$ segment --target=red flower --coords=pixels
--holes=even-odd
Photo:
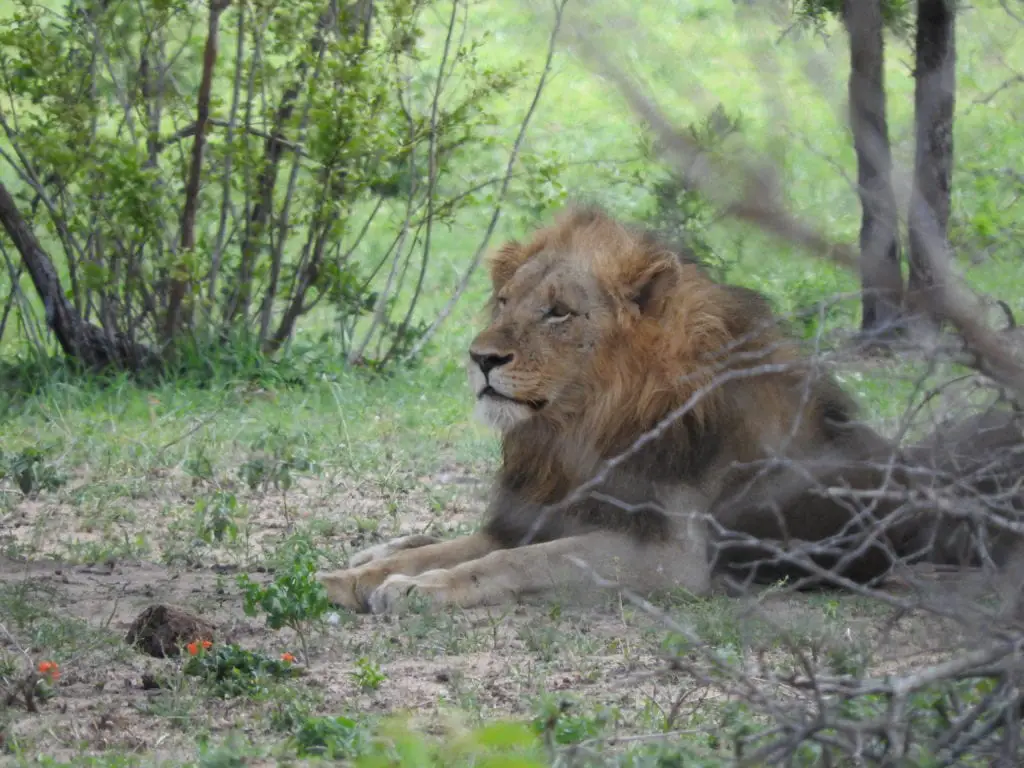
[[[286,652],[281,655],[282,662],[290,663],[295,663],[295,658],[291,653]]]
[[[55,682],[60,676],[59,667],[57,663],[50,661],[41,661],[38,665],[38,670],[40,674],[47,676],[50,680]]]
[[[190,642],[186,647],[190,655],[195,656],[199,654],[200,648],[203,650],[207,650],[212,647],[212,642],[208,640],[197,641]]]

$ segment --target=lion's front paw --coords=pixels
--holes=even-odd
[[[437,543],[442,541],[436,537],[423,534],[412,534],[394,539],[365,549],[355,553],[349,558],[349,567],[353,568],[365,565],[371,562],[383,559],[404,550],[413,549]]]
[[[373,591],[389,577],[388,571],[371,566],[318,574],[318,579],[325,587],[328,599],[331,603],[355,612],[366,612],[368,608],[368,600]]]
[[[375,614],[394,614],[406,612],[416,601],[423,600],[432,605],[439,605],[448,602],[449,591],[446,585],[446,571],[438,569],[415,576],[409,576],[398,574],[389,577],[373,591],[368,600],[370,611]]]

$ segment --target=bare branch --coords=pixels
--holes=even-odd
[[[518,133],[511,150],[502,183],[497,195],[491,218],[478,246],[462,278],[457,285],[453,294],[433,322],[406,355],[406,359],[413,359],[430,341],[454,309],[455,305],[465,291],[489,244],[501,213],[503,201],[507,192],[527,129],[538,104],[551,70],[559,34],[562,28],[563,14],[569,0],[553,0],[555,19],[549,39],[545,63],[534,92],[533,98],[521,123]]]

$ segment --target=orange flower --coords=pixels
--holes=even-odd
[[[295,662],[295,657],[290,653],[286,652],[281,655],[281,660],[287,663],[291,663]]]
[[[42,674],[50,678],[51,681],[56,681],[60,676],[59,667],[57,663],[50,661],[41,661],[38,666],[38,671]]]
[[[197,641],[199,640],[187,644],[186,648],[191,656],[195,656],[199,654],[200,648],[203,650],[207,650],[212,647],[212,642],[208,640]]]

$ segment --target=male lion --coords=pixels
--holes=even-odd
[[[883,462],[893,454],[887,442],[854,419],[854,404],[829,375],[807,360],[774,320],[767,301],[755,291],[716,282],[695,261],[594,209],[569,209],[525,244],[512,242],[499,249],[489,262],[493,287],[490,324],[469,346],[469,376],[479,418],[501,431],[503,459],[481,531],[447,542],[420,535],[401,538],[356,554],[349,569],[321,575],[331,601],[353,610],[388,611],[413,590],[434,603],[470,606],[498,603],[558,586],[592,584],[593,571],[610,581],[642,591],[680,586],[699,596],[709,592],[711,581],[707,512],[742,531],[789,535],[812,540],[833,535],[855,517],[842,504],[794,505],[780,528],[763,509],[729,503],[740,480],[758,480],[753,474],[736,474],[735,466],[772,459],[813,460],[816,474],[839,480],[857,461]],[[889,567],[888,560],[872,549],[843,561],[825,557],[827,567],[838,567],[860,581],[877,577]],[[739,564],[753,556],[741,541],[716,562],[716,568]],[[572,493],[605,467],[598,484],[578,499]],[[604,465],[632,447],[628,456]]]

